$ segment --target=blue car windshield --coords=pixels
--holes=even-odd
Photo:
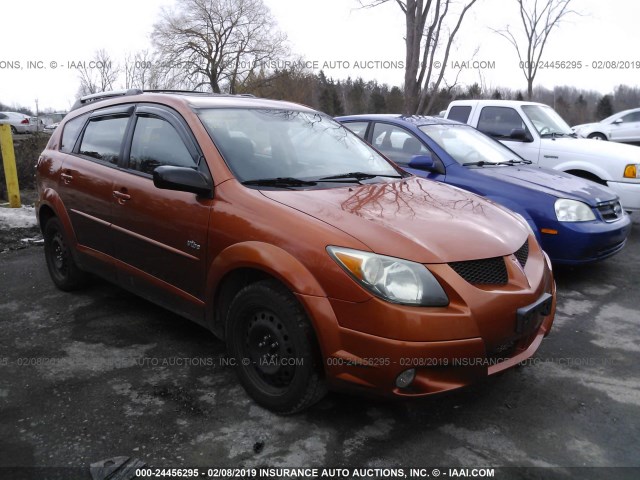
[[[204,108],[197,111],[200,118],[237,179],[248,184],[262,180],[287,181],[296,187],[330,178],[345,181],[353,177],[358,181],[366,179],[370,182],[380,182],[395,178],[400,178],[404,175],[361,139],[328,116],[315,112],[252,108]]]
[[[461,125],[426,125],[418,127],[444,150],[457,162],[462,165],[479,162],[494,163],[505,163],[522,160],[515,153],[486,135],[469,126]]]

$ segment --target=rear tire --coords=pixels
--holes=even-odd
[[[84,286],[87,280],[87,274],[78,267],[74,260],[62,225],[58,218],[52,217],[46,223],[44,229],[44,249],[47,266],[53,283],[61,290],[66,291],[71,291],[76,290]]]
[[[9,127],[11,128],[11,131],[13,135],[16,135],[18,133],[16,128],[13,126]]]
[[[240,382],[251,397],[260,405],[279,414],[291,414],[304,410],[320,400],[326,394],[326,387],[322,375],[323,370],[314,331],[305,312],[293,294],[275,280],[263,280],[244,287],[234,298],[230,306],[227,327],[227,342],[231,356],[235,359],[237,372]]]
[[[607,139],[605,135],[601,133],[593,133],[588,136],[589,140],[590,139],[598,140],[607,141]]]

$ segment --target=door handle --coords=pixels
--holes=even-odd
[[[130,200],[131,196],[127,193],[120,191],[113,191],[113,195],[118,201],[118,203],[123,204],[127,201]]]
[[[61,173],[60,177],[65,184],[69,184],[73,180],[73,176],[69,174],[65,173]]]

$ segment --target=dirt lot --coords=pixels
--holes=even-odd
[[[636,294],[640,279],[640,223],[636,218],[629,246],[618,256],[588,268],[556,270],[560,305],[554,330],[544,342],[532,363],[463,391],[413,402],[387,402],[333,393],[307,413],[281,418],[255,405],[239,387],[232,368],[224,366],[225,346],[203,329],[106,283],[97,282],[82,292],[70,294],[56,290],[48,278],[41,247],[32,244],[0,254],[0,478],[91,478],[89,464],[121,455],[160,468],[229,467],[407,468],[426,468],[421,478],[434,477],[433,468],[439,468],[441,477],[460,476],[461,468],[496,468],[493,478],[640,478],[640,316]],[[20,232],[1,239],[13,238],[9,245],[22,246],[19,237],[34,232]],[[365,478],[388,478],[383,471],[365,470]]]

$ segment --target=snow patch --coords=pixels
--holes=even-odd
[[[11,229],[16,228],[30,228],[38,226],[34,207],[28,206],[23,206],[19,208],[10,208],[0,207],[0,228],[7,228]]]

